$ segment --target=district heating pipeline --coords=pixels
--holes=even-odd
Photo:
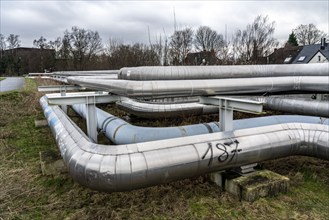
[[[219,109],[217,106],[207,105],[195,102],[189,103],[181,103],[171,104],[152,102],[141,102],[137,100],[130,99],[126,99],[116,103],[119,108],[124,111],[139,117],[148,118],[175,117],[185,115],[201,115],[218,113]],[[304,115],[317,116],[329,118],[329,100],[318,100],[293,97],[286,98],[277,96],[273,97],[269,96],[262,96],[250,97],[246,96],[244,97],[239,97],[239,99],[245,99],[257,101],[263,103],[264,110],[273,110],[290,113]]]
[[[207,134],[134,144],[109,146],[92,143],[58,106],[49,106],[44,97],[39,100],[46,118],[58,145],[63,159],[73,179],[80,184],[91,189],[110,192],[117,191],[126,191],[160,184],[213,172],[223,170],[257,162],[295,155],[304,155],[329,160],[329,126],[297,123],[280,124],[262,127]]]
[[[151,80],[155,81],[162,80],[185,80],[208,79],[242,78],[272,77],[293,76],[328,76],[329,72],[329,67],[328,63],[315,63],[313,64],[294,64],[284,65],[280,64],[270,65],[226,65],[204,66],[153,66],[131,67],[122,68],[118,73],[118,79],[146,81]]]
[[[128,144],[175,138],[189,136],[211,133],[220,132],[220,127],[219,123],[215,122],[182,126],[174,127],[145,127],[135,126],[98,108],[96,108],[97,124],[98,129],[105,133],[106,137],[114,144]],[[287,116],[281,115],[283,116],[274,116],[260,117],[247,119],[233,120],[233,129],[242,129],[285,123],[300,123],[323,124],[329,124],[329,120],[316,117],[291,115]],[[73,110],[86,119],[86,106],[83,104],[72,105]]]

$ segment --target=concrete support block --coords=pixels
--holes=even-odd
[[[226,171],[218,171],[220,172],[212,173],[209,174],[210,180],[220,187],[222,187],[223,189],[224,185],[224,180],[225,182],[224,176],[224,172]]]
[[[225,190],[237,196],[241,200],[250,201],[254,201],[261,197],[272,196],[278,195],[280,193],[284,193],[288,191],[289,185],[289,178],[278,174],[268,170],[263,170],[261,171],[256,171],[250,174],[243,176],[235,177],[231,178],[229,177],[225,179]]]
[[[35,127],[38,127],[36,128],[40,127],[44,127],[48,126],[47,120],[35,120]]]
[[[39,152],[41,168],[42,174],[48,176],[56,176],[67,173],[68,172],[66,166],[65,166],[63,161],[60,156],[59,154],[54,151],[48,150],[50,151],[45,151]]]

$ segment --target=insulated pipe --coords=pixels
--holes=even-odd
[[[104,132],[107,138],[111,140],[112,143],[117,144],[128,144],[159,140],[175,138],[180,137],[197,135],[218,132],[220,132],[220,128],[219,124],[215,122],[175,127],[141,127],[132,125],[119,118],[116,117],[96,107],[97,121],[97,127]],[[240,129],[258,127],[284,123],[300,123],[323,124],[329,124],[329,119],[322,119],[318,117],[300,116],[269,116],[267,117],[263,117],[235,120],[233,122],[233,129]],[[86,107],[82,104],[72,105],[73,110],[86,119]]]
[[[282,124],[256,128],[245,129],[228,132],[224,132],[171,139],[136,144],[109,146],[101,145],[90,142],[58,106],[48,106],[46,99],[41,97],[40,102],[49,125],[59,147],[64,161],[73,179],[80,184],[95,190],[111,192],[116,191],[126,191],[160,184],[213,172],[232,168],[263,161],[295,155],[304,155],[329,160],[329,126],[296,123],[290,124]]]
[[[185,114],[192,115],[201,115],[218,113],[219,110],[217,106],[207,105],[202,104],[198,103],[188,103],[166,104],[151,103],[139,102],[131,99],[127,99],[116,103],[119,108],[129,113],[140,117],[149,118],[174,117]],[[264,103],[264,109],[281,111],[282,112],[287,112],[297,114],[317,116],[325,117],[329,118],[329,104],[328,100],[324,101],[315,100],[311,99],[299,98],[289,97],[291,98],[273,97],[265,97],[238,97],[244,99],[248,99]]]
[[[119,102],[115,102],[118,108],[130,114],[145,118],[171,118],[184,115],[202,115],[218,113],[219,111],[218,106],[208,105],[197,103],[188,103],[166,104],[150,103],[140,102],[130,99]]]
[[[226,65],[214,66],[155,66],[135,67],[121,68],[118,77],[119,79],[134,80],[176,80],[199,79],[212,79],[235,78],[244,78],[267,77],[290,76],[328,76],[329,70],[329,65],[325,63],[321,63],[317,64],[300,64],[278,65],[232,65],[224,66]]]
[[[310,116],[292,115],[275,115],[273,116],[269,116],[252,118],[235,120],[233,122],[233,126],[234,130],[253,128],[267,126],[279,124],[294,123],[312,124],[316,124],[329,125],[329,119],[327,118],[323,118]]]
[[[291,77],[274,77],[256,78],[234,79],[222,79],[200,80],[177,80],[155,81],[140,81],[118,80],[113,80],[87,79],[83,77],[68,77],[67,79],[70,84],[77,84],[83,87],[106,91],[119,95],[127,97],[141,97],[145,98],[170,97],[187,96],[218,95],[259,94],[285,92],[305,93],[308,92],[329,93],[329,76],[316,76],[312,77],[308,76]]]
[[[106,136],[110,139],[112,143],[117,144],[126,144],[144,142],[172,138],[188,136],[211,133],[215,132],[219,132],[219,124],[214,122],[208,123],[174,127],[140,127],[132,125],[123,120],[112,115],[96,107],[97,121],[97,126],[100,130],[104,132]],[[73,110],[86,119],[86,109],[85,105],[81,104],[72,105]]]
[[[292,98],[270,97],[252,97],[251,100],[259,101],[264,103],[264,108],[267,109],[275,110],[279,111],[292,113],[306,115],[311,115],[325,117],[329,118],[329,102],[328,100],[322,101],[310,99],[298,99]]]
[[[59,76],[97,76],[101,75],[105,76],[112,75],[118,75],[119,71],[120,70],[94,70],[90,71],[62,71],[52,72],[48,74]]]

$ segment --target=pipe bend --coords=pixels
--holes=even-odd
[[[217,132],[219,132],[219,126],[214,122],[202,124],[198,124],[182,126],[168,127],[140,127],[132,125],[123,120],[108,113],[100,109],[96,108],[97,120],[97,127],[102,130],[109,139],[115,144],[128,144],[135,143],[158,140],[172,138],[202,134]],[[73,110],[81,116],[85,118],[87,114],[85,105],[81,104],[72,105]]]
[[[48,106],[45,98],[41,98],[40,102],[50,127],[55,137],[65,163],[69,168],[70,173],[75,181],[86,187],[97,190],[110,192],[131,190],[191,177],[248,164],[262,161],[294,155],[302,155],[313,156],[329,160],[329,126],[325,125],[303,124],[299,123],[283,124],[224,132],[156,141],[125,145],[108,146],[91,143],[79,130],[58,106]]]

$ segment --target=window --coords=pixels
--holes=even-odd
[[[301,62],[305,60],[306,56],[302,56],[298,58],[298,61]]]
[[[321,60],[321,56],[319,54],[318,58],[318,62],[322,61]]]
[[[292,58],[293,57],[287,57],[286,59],[285,57],[284,63],[289,63]]]

